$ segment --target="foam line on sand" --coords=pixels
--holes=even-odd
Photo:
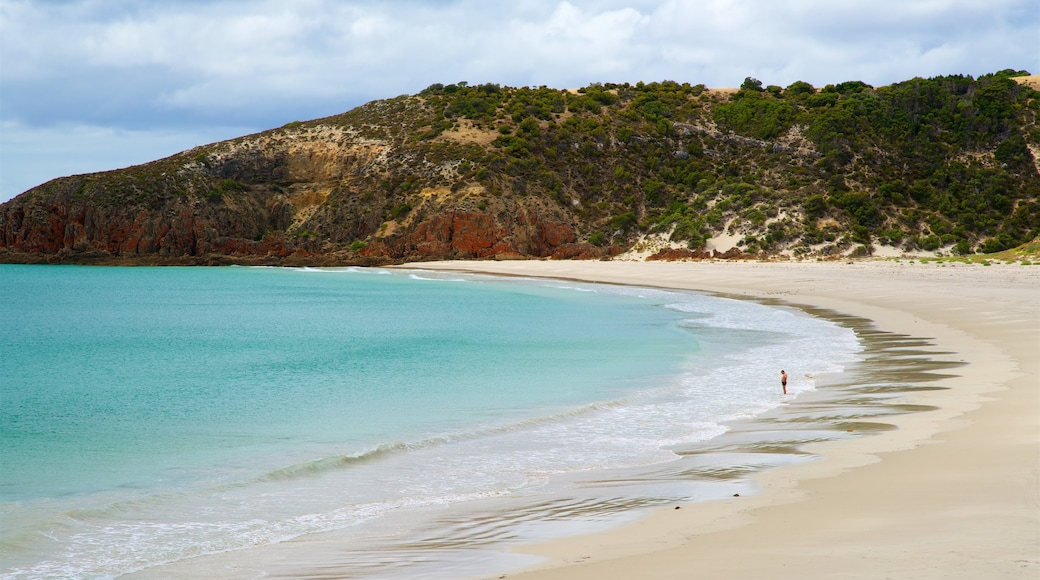
[[[762,492],[751,496],[658,509],[639,521],[605,533],[561,539],[517,549],[545,558],[537,568],[506,576],[530,580],[628,578],[1040,578],[1040,267],[1014,264],[983,265],[878,261],[847,263],[607,262],[524,261],[520,262],[444,262],[417,264],[413,267],[699,290],[780,300],[795,305],[823,308],[873,320],[879,330],[928,338],[951,359],[965,362],[940,382],[946,388],[909,393],[899,402],[935,406],[935,410],[890,417],[897,428],[870,436],[809,445],[805,450],[820,455],[822,460],[772,469],[755,476]]]

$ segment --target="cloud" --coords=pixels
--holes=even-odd
[[[1038,9],[1021,0],[917,2],[849,0],[839,3],[816,0],[761,1],[739,0],[596,2],[576,0],[491,3],[468,0],[433,2],[242,1],[141,3],[126,1],[31,2],[12,0],[2,6],[4,82],[16,92],[7,104],[19,118],[75,117],[92,104],[76,105],[74,95],[85,93],[95,100],[105,99],[98,87],[116,87],[108,99],[121,103],[121,113],[206,117],[209,112],[255,109],[261,117],[297,102],[352,101],[417,91],[430,83],[463,80],[509,84],[572,84],[600,80],[628,81],[672,79],[729,86],[753,72],[778,84],[789,84],[797,74],[823,84],[869,74],[868,82],[879,85],[912,76],[958,72],[979,74],[1008,66],[1036,65]],[[33,100],[16,97],[47,87],[69,94],[64,107],[36,107]]]
[[[0,4],[0,121],[39,132],[42,157],[45,136],[59,137],[53,127],[107,127],[124,135],[204,134],[208,126],[237,126],[253,131],[345,111],[369,100],[414,93],[435,82],[491,82],[514,86],[580,87],[592,82],[677,80],[716,86],[736,86],[748,75],[781,87],[801,79],[819,86],[853,79],[880,85],[919,76],[959,73],[977,75],[1006,68],[1040,70],[1040,5],[1034,0],[842,0],[517,0],[508,3],[479,0],[297,0],[239,0],[144,2],[129,0],[6,0]],[[5,174],[16,170],[9,157],[20,153],[7,147],[2,151]],[[5,185],[0,198],[13,195]]]

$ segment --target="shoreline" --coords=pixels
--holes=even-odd
[[[806,445],[805,450],[822,459],[769,470],[754,476],[760,491],[752,496],[652,510],[648,516],[616,530],[519,547],[516,552],[544,557],[543,564],[505,577],[530,579],[655,578],[722,577],[732,578],[873,577],[1034,577],[1040,570],[1040,504],[1038,500],[1040,456],[1040,268],[1016,265],[910,264],[886,262],[826,263],[682,263],[525,261],[521,262],[438,262],[410,264],[410,268],[563,279],[714,292],[776,301],[794,306],[826,309],[871,320],[879,330],[929,339],[949,360],[966,362],[935,383],[947,388],[904,394],[896,402],[936,409],[884,418],[897,429],[862,437]]]

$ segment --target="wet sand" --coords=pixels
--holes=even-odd
[[[414,265],[423,268],[543,277],[709,291],[827,310],[873,321],[875,328],[896,340],[904,336],[910,354],[918,339],[926,339],[935,377],[923,387],[893,393],[890,404],[909,412],[848,419],[848,412],[836,428],[874,429],[869,437],[826,438],[800,446],[800,451],[823,457],[753,473],[719,475],[753,478],[759,492],[721,500],[653,508],[648,516],[612,531],[523,546],[518,551],[543,557],[535,567],[506,577],[531,579],[640,578],[1037,578],[1040,566],[1040,267],[870,261],[850,263],[682,263],[526,261],[522,262],[445,262]],[[807,420],[828,419],[814,414],[810,401],[803,401]],[[898,372],[891,364],[874,372]],[[728,436],[738,443],[739,425]],[[775,445],[784,446],[785,434],[779,433]],[[791,436],[792,423],[786,419],[783,428]],[[753,437],[765,441],[760,425]]]

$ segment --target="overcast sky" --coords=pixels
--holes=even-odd
[[[123,167],[156,159],[199,145],[344,111],[373,99],[416,93],[433,83],[490,82],[511,86],[581,87],[594,82],[678,81],[717,87],[738,86],[747,75],[782,87],[800,79],[816,86],[856,79],[877,86],[912,78],[951,74],[979,75],[1011,67],[1040,74],[1040,0],[363,0],[0,0],[0,202],[54,177]]]

